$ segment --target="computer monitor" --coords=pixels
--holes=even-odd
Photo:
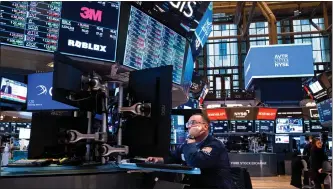
[[[136,71],[130,72],[128,90],[130,98],[133,103],[142,102],[151,103],[151,117],[136,116],[128,119],[124,126],[123,133],[123,145],[129,146],[129,157],[139,156],[144,157],[153,156],[164,157],[169,154],[170,147],[171,121],[172,85],[172,66],[165,66],[162,67]]]
[[[30,139],[30,135],[31,129],[29,128],[20,128],[19,131],[19,139]]]
[[[274,133],[274,121],[272,120],[255,120],[255,132],[266,133]]]
[[[85,68],[81,68],[84,62],[73,60],[65,55],[64,55],[55,51],[54,56],[54,61],[53,84],[53,91],[52,100],[54,100],[71,106],[76,107],[84,111],[95,111],[100,114],[102,107],[100,102],[102,99],[100,95],[97,95],[97,93],[89,92],[85,90],[86,85],[83,84],[83,76],[88,76],[89,74]],[[81,67],[77,66],[81,64]],[[94,70],[90,70],[91,72]]]
[[[227,121],[211,121],[211,126],[212,134],[215,136],[219,134],[228,133],[229,127],[229,122]]]
[[[27,92],[27,85],[24,83],[9,79],[3,77],[1,80],[0,85],[0,100],[6,100],[19,103],[24,103],[26,102]]]
[[[170,144],[182,144],[184,143],[186,138],[185,129],[185,120],[183,115],[171,115],[171,139]]]
[[[84,157],[86,150],[86,142],[84,141],[73,144],[66,144],[67,134],[66,136],[66,131],[72,129],[82,133],[87,133],[88,121],[89,120],[85,117],[55,116],[48,115],[39,113],[34,113],[32,117],[32,123],[31,128],[30,141],[28,149],[28,159],[51,158],[75,157]]]
[[[241,133],[243,132],[247,132],[252,133],[254,131],[253,122],[252,120],[231,120],[230,123],[230,128],[231,132]]]
[[[275,143],[289,143],[289,135],[276,135],[275,138]]]

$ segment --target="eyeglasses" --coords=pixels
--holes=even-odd
[[[186,124],[186,128],[188,128],[192,126],[193,124],[193,126],[201,124],[207,124],[203,122],[198,122],[194,120],[190,120],[192,121],[188,121]]]

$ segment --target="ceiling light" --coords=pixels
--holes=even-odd
[[[53,68],[54,67],[54,63],[52,62],[51,62],[47,64],[47,66]]]

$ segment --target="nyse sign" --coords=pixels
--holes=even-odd
[[[175,2],[169,1],[170,5],[178,10],[179,10],[179,12],[183,13],[183,15],[189,18],[193,16],[193,9],[192,4],[195,5],[196,5],[196,2],[194,1],[187,2],[183,2],[177,1],[179,2]],[[188,11],[183,9],[186,7],[188,8]]]

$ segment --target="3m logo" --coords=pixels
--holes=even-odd
[[[81,18],[85,19],[89,19],[89,20],[101,22],[102,20],[102,11],[88,8],[89,7],[83,7],[81,8],[81,12],[80,14]]]

